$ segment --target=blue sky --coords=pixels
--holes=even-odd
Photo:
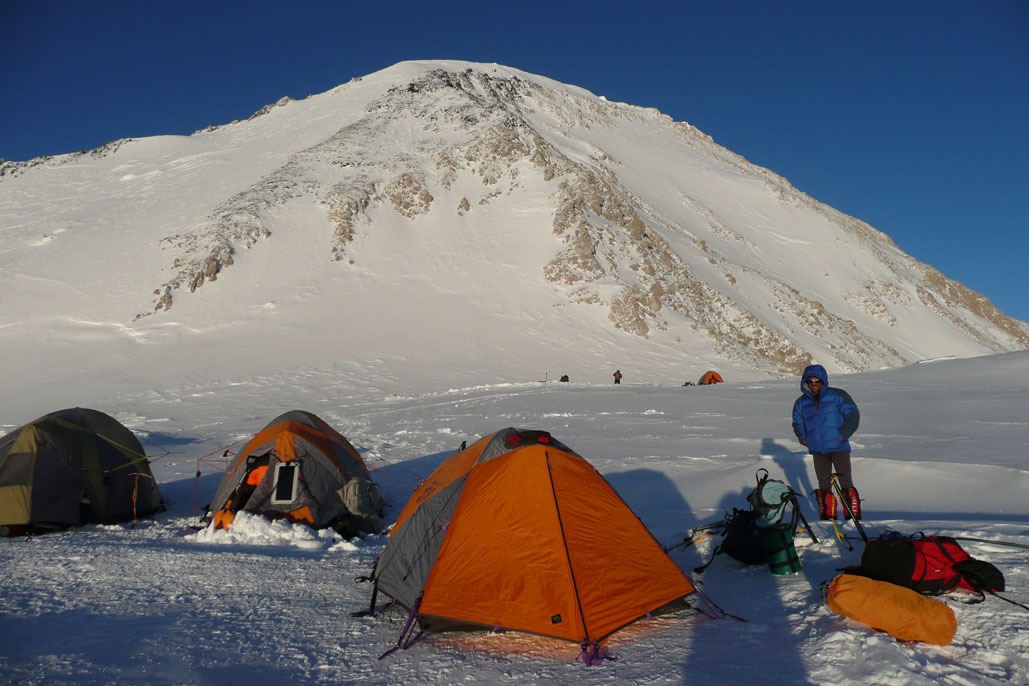
[[[690,122],[731,150],[786,177],[801,190],[886,232],[909,254],[983,294],[1009,315],[1029,319],[1029,1],[953,0],[773,2],[764,1],[595,2],[358,2],[197,0],[0,0],[0,158],[19,160],[92,148],[113,139],[188,132],[246,117],[283,96],[302,98],[407,59],[452,59],[500,63],[585,88],[610,100],[657,108],[677,120]]]

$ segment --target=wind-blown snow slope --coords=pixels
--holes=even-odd
[[[946,355],[968,357],[1029,347],[1029,326],[1003,316],[987,300],[902,253],[885,235],[804,195],[772,172],[753,166],[692,127],[649,109],[605,101],[583,90],[498,65],[438,61],[406,62],[301,101],[282,100],[251,118],[187,136],[117,141],[97,150],[0,166],[0,267],[7,276],[0,306],[0,344],[18,360],[9,382],[32,397],[36,389],[104,373],[110,385],[209,383],[248,374],[252,360],[273,358],[298,375],[310,368],[333,370],[350,384],[394,388],[536,380],[555,372],[602,381],[616,365],[649,382],[694,379],[709,367],[742,379],[794,373],[813,359],[839,371],[873,369]]]

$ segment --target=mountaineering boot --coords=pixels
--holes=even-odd
[[[845,506],[845,518],[850,520],[852,512],[855,520],[861,520],[861,508],[859,495],[857,489],[854,487],[849,487],[844,490],[843,497],[845,497],[849,506],[849,510]]]
[[[818,505],[819,515],[820,520],[836,520],[837,505],[835,497],[831,490],[823,490],[817,489],[815,492]]]

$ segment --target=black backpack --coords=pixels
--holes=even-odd
[[[746,497],[751,509],[747,510],[733,508],[731,513],[726,513],[723,529],[724,539],[712,554],[711,561],[694,570],[699,573],[708,567],[716,555],[723,552],[738,561],[750,565],[765,564],[770,557],[766,543],[762,539],[762,534],[774,529],[789,529],[791,536],[797,532],[799,509],[794,491],[782,481],[770,479],[767,470],[762,468],[756,472],[756,488]],[[784,521],[788,509],[791,515],[788,521]]]
[[[938,595],[960,588],[977,593],[982,600],[983,592],[994,593],[1005,589],[1004,577],[1000,570],[990,563],[971,557],[953,537],[917,533],[907,537],[887,528],[879,537],[868,542],[862,555],[860,566],[848,568],[849,572],[906,587],[926,595]]]
[[[724,539],[714,553],[723,552],[741,562],[750,565],[762,564],[766,562],[766,554],[759,536],[756,523],[759,516],[756,512],[734,508],[731,515],[727,515]]]

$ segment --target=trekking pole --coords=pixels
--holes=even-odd
[[[848,498],[846,498],[838,481],[838,474],[834,473],[831,476],[831,484],[836,493],[839,497],[850,518],[854,523],[863,541],[868,544],[869,539],[858,519],[852,509]]]
[[[725,520],[699,526],[689,531],[687,537],[677,544],[666,547],[663,549],[666,553],[679,548],[686,548],[695,543],[699,542],[716,533],[725,527]]]
[[[819,543],[814,533],[812,528],[800,510],[798,505],[795,509],[802,524],[814,543]]]
[[[1029,549],[1029,545],[1005,541],[1000,541],[976,538],[952,536],[956,540],[971,541],[1020,548]]]
[[[854,550],[853,546],[850,542],[849,538],[838,526],[834,518],[828,520],[832,526],[835,536],[840,544],[846,547],[850,551]]]

